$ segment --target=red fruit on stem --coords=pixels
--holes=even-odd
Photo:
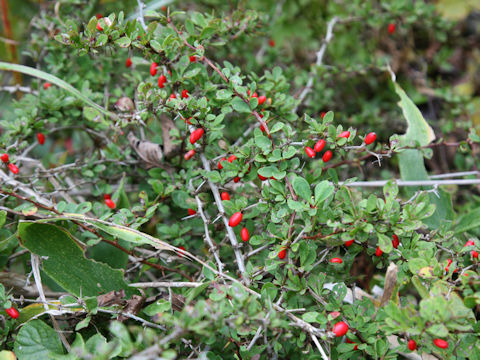
[[[347,241],[343,244],[347,247],[351,246],[354,242],[353,238],[352,240]]]
[[[245,227],[243,227],[241,231],[241,237],[244,242],[248,241],[249,239],[249,232],[247,228]]]
[[[193,118],[191,117],[187,119],[185,119],[185,122],[190,125],[192,124],[190,120],[191,119]]]
[[[9,307],[11,308],[5,309],[6,312],[11,318],[16,319],[19,317],[19,313],[18,312],[14,307]]]
[[[408,346],[409,350],[414,351],[416,349],[417,345],[415,341],[416,340],[410,339],[407,346]]]
[[[338,138],[347,138],[347,140],[350,136],[350,133],[347,129],[346,131],[344,131],[338,135]]]
[[[326,113],[327,112],[321,112],[321,116],[320,114],[321,118],[322,119],[325,117]]]
[[[19,173],[19,169],[15,164],[11,163],[9,163],[8,166],[9,170],[14,174],[18,174]]]
[[[178,247],[179,251],[178,250],[177,254],[179,257],[183,257],[184,255],[183,250],[184,252],[185,248],[184,246],[180,246]]]
[[[52,84],[48,82],[45,82],[43,85],[44,90],[46,90],[52,86]]]
[[[236,183],[238,183],[240,181],[240,177],[238,176],[236,177],[235,177],[233,181]]]
[[[223,161],[227,159],[224,157],[219,161],[217,168],[219,169],[223,169],[223,165],[221,164],[222,162]]]
[[[265,103],[266,99],[267,99],[266,96],[262,95],[263,96],[259,96],[258,99],[258,104],[261,105],[264,103]]]
[[[367,134],[364,140],[366,145],[368,145],[372,143],[376,140],[376,136],[377,137],[375,132],[369,132],[371,133]]]
[[[392,236],[393,240],[392,238],[392,244],[395,249],[397,249],[399,245],[399,239],[397,235],[393,234]]]
[[[329,161],[329,159],[330,161],[333,155],[332,151],[328,150],[324,153],[324,154],[322,158],[323,162],[325,162],[325,163]]]
[[[181,96],[183,98],[188,98],[189,96],[188,92],[185,88],[183,91],[182,89]]]
[[[193,55],[189,57],[189,61],[192,63],[197,61],[195,60],[197,60],[195,55]]]
[[[41,133],[37,133],[36,136],[37,140],[41,146],[42,145],[45,143],[45,136]]]
[[[274,47],[275,45],[275,41],[272,39],[269,40],[269,45],[270,47]]]
[[[221,199],[224,200],[230,200],[230,197],[228,193],[226,192],[222,192],[221,195]]]
[[[158,64],[155,62],[153,62],[150,67],[150,72],[151,76],[155,76],[157,72],[157,70]]]
[[[475,245],[474,241],[470,240],[468,241],[467,241],[465,245],[464,246],[464,247],[468,246]]]
[[[326,141],[322,139],[321,139],[319,140],[318,140],[316,144],[314,146],[314,151],[317,152],[321,152],[325,146],[326,145]]]
[[[230,163],[234,162],[233,161],[237,159],[238,158],[234,155],[232,155],[226,160]]]
[[[107,199],[106,198],[105,203],[110,209],[115,209],[116,205],[113,200],[109,199]]]
[[[9,155],[6,153],[5,153],[1,155],[0,158],[2,162],[7,163],[9,162]]]
[[[284,247],[282,247],[278,254],[278,258],[280,259],[284,259],[286,256],[286,248]]]
[[[479,257],[479,253],[473,250],[472,249],[471,254],[474,258],[478,258]]]
[[[444,349],[448,348],[449,345],[448,342],[442,339],[437,339],[439,338],[435,339],[434,338],[433,342],[436,346],[442,349]]]
[[[100,22],[97,22],[96,29],[99,31],[103,31],[103,29],[100,24]]]
[[[336,263],[340,264],[344,262],[343,261],[341,258],[336,257],[331,259],[330,260],[331,263]]]
[[[255,91],[251,97],[254,98],[258,98],[258,95]]]
[[[169,98],[171,101],[171,99],[175,99],[176,97],[175,93],[172,93]]]
[[[191,149],[193,150],[189,150],[184,156],[184,159],[187,160],[191,159],[194,155],[195,154],[195,150]]]
[[[191,217],[191,215],[195,215],[196,213],[196,211],[190,208],[188,209],[188,213]]]
[[[381,247],[377,246],[375,254],[378,258],[379,257],[383,254],[383,251],[379,248]]]
[[[193,144],[197,141],[203,136],[204,132],[205,131],[201,128],[200,128],[193,131],[190,136],[190,143]]]
[[[243,214],[240,212],[236,212],[230,217],[229,222],[229,226],[232,227],[236,227],[241,221],[243,217]]]
[[[393,34],[394,33],[396,29],[396,25],[394,23],[390,23],[389,25],[388,23],[388,32],[389,34]]]
[[[258,176],[261,181],[263,181],[267,180],[267,178],[263,176],[258,173]]]
[[[313,158],[314,158],[316,154],[314,150],[310,147],[305,147],[305,151],[308,157]]]
[[[104,199],[104,200],[111,199],[111,195],[109,194],[105,194],[103,195]]]
[[[127,58],[125,62],[125,66],[128,68],[131,67],[132,63],[132,60],[129,58]]]
[[[164,85],[167,80],[166,76],[162,74],[162,75],[159,76],[158,83],[159,88],[164,88]]]
[[[349,327],[344,321],[340,321],[334,325],[333,332],[335,333],[336,337],[340,337],[345,335],[348,332],[349,328]]]

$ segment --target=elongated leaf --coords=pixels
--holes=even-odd
[[[18,235],[20,239],[21,245],[37,255],[44,257],[42,261],[43,270],[57,283],[70,293],[79,296],[94,296],[114,290],[124,289],[128,295],[134,294],[123,278],[123,272],[119,270],[115,270],[105,264],[86,259],[82,250],[66,230],[54,225],[32,222],[20,222],[18,229]]]
[[[292,182],[293,188],[295,192],[295,193],[308,202],[310,202],[312,194],[309,183],[303,178],[301,177],[295,177]]]
[[[400,137],[400,146],[408,146],[416,142],[423,146],[427,145],[436,138],[432,129],[426,121],[418,108],[397,83],[394,83],[395,90],[400,99],[398,104],[402,111],[408,126],[405,134]],[[424,164],[424,160],[421,151],[414,149],[409,149],[398,154],[400,172],[402,180],[428,180],[429,178]],[[422,220],[431,228],[437,228],[441,225],[442,221],[453,219],[454,214],[450,195],[439,188],[438,196],[432,193],[428,194],[431,203],[436,205],[436,209],[432,216]],[[406,189],[407,196],[412,196],[416,191],[424,189],[431,189],[431,187],[418,187]]]
[[[114,119],[118,116],[106,110],[102,107],[91,100],[65,81],[55,76],[40,70],[33,68],[27,66],[3,62],[0,62],[0,70],[21,72],[21,73],[42,79],[58,86],[63,89],[67,91],[87,104],[96,109],[105,115]]]
[[[63,348],[60,340],[55,330],[40,320],[34,320],[24,325],[19,331],[14,344],[14,351],[18,358],[24,360],[29,360],[48,359],[58,354],[63,354]]]

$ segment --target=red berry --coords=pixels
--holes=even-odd
[[[278,254],[278,258],[280,259],[284,259],[286,256],[286,248],[284,247],[282,247]]]
[[[326,113],[327,112],[321,112],[321,116],[320,114],[321,118],[322,119],[325,117]]]
[[[185,88],[183,91],[182,89],[181,96],[183,98],[188,98],[189,96],[188,92]]]
[[[195,60],[197,60],[195,55],[193,55],[189,57],[189,61],[192,63],[197,61]]]
[[[329,161],[329,159],[330,161],[333,155],[332,151],[328,150],[324,153],[324,154],[322,158],[323,162],[325,162],[325,163]]]
[[[389,34],[393,34],[394,33],[396,29],[396,25],[394,23],[390,23],[389,25],[388,23],[388,32]]]
[[[244,242],[248,241],[249,239],[249,232],[247,228],[245,227],[243,227],[241,231],[241,237]]]
[[[175,99],[176,97],[175,93],[172,93],[169,98],[171,101],[171,99]]]
[[[313,158],[314,158],[316,154],[314,150],[310,147],[305,147],[305,151],[308,157]]]
[[[229,222],[229,226],[232,227],[236,227],[241,221],[243,217],[243,214],[240,212],[236,212],[230,217]]]
[[[111,209],[115,209],[116,205],[113,200],[111,200],[110,198],[105,200],[105,204]]]
[[[448,348],[449,345],[448,342],[442,339],[437,339],[439,338],[435,339],[434,338],[433,343],[438,347],[444,349]]]
[[[190,119],[192,119],[192,117],[191,117],[187,119],[185,119],[185,121],[186,123],[190,125],[191,125]]]
[[[397,249],[399,245],[399,239],[397,235],[393,234],[392,236],[393,240],[392,238],[392,244],[395,249]]]
[[[340,337],[345,335],[348,332],[349,328],[347,324],[343,321],[340,321],[334,325],[333,332],[335,333],[336,337]]]
[[[14,174],[18,174],[19,173],[19,169],[15,164],[11,163],[9,163],[8,166],[9,170]]]
[[[479,256],[478,252],[477,252],[473,250],[472,249],[471,254],[474,258],[478,258]]]
[[[97,19],[99,19],[103,17],[104,16],[100,13],[98,13],[95,15]]]
[[[326,141],[322,139],[321,139],[319,140],[318,140],[316,144],[314,146],[314,151],[317,152],[321,152],[325,146],[326,145]]]
[[[260,130],[263,132],[265,132],[265,127],[262,125],[260,125]]]
[[[261,105],[266,101],[266,96],[262,95],[263,96],[259,96],[258,99],[258,104]]]
[[[238,176],[236,177],[235,177],[233,181],[236,183],[238,183],[240,181],[240,177]]]
[[[201,128],[200,128],[193,131],[190,136],[190,143],[193,144],[197,141],[203,136],[204,132],[205,131]]]
[[[409,350],[414,351],[416,349],[417,345],[415,341],[416,340],[410,339],[408,342],[408,346]]]
[[[452,264],[453,260],[451,259],[447,259],[447,267],[446,265],[445,270],[448,274],[449,270],[449,266]],[[457,272],[458,269],[456,269],[455,268],[454,273]]]
[[[343,244],[347,247],[351,246],[354,242],[353,238],[352,240],[347,241]]]
[[[274,47],[275,45],[275,41],[272,39],[269,40],[269,45],[270,47]]]
[[[5,153],[1,155],[0,158],[2,162],[7,163],[9,162],[9,155],[6,153]]]
[[[103,29],[100,24],[100,22],[97,22],[97,23],[96,27],[98,31],[103,31]]]
[[[195,150],[191,149],[193,150],[189,150],[184,156],[184,159],[187,160],[191,159],[194,155],[195,154]]]
[[[381,247],[377,246],[375,254],[378,258],[379,257],[383,254],[383,251],[379,248]]]
[[[224,200],[230,200],[230,197],[228,193],[226,192],[222,192],[221,195],[221,199]]]
[[[9,307],[11,308],[5,309],[6,312],[11,318],[16,319],[19,317],[19,313],[18,312],[14,307]]]
[[[468,240],[470,241],[467,241],[465,245],[464,246],[464,247],[468,246],[475,245],[475,244],[473,240]]]
[[[104,199],[104,200],[111,199],[111,195],[109,194],[105,194],[103,195]]]
[[[350,339],[347,338],[346,342],[351,344],[355,344],[355,342],[350,340]],[[353,349],[353,350],[357,350],[358,348],[358,347],[356,344]]]
[[[131,67],[132,63],[132,60],[129,58],[127,58],[125,62],[125,66],[128,68]]]
[[[158,83],[159,88],[164,88],[164,85],[167,80],[166,76],[162,74],[162,75],[159,76]]]
[[[180,246],[178,247],[179,251],[178,250],[177,254],[179,257],[183,257],[184,255],[183,250],[184,252],[185,248],[184,246]]]
[[[233,161],[237,159],[238,158],[234,155],[232,155],[226,160],[230,163],[234,162]]]
[[[364,140],[366,145],[368,145],[372,143],[376,140],[376,136],[377,137],[375,132],[370,132],[370,133],[366,135],[365,140]]]
[[[43,84],[43,88],[46,90],[52,86],[52,84],[48,82],[46,82]]]
[[[348,131],[344,131],[337,137],[340,138],[347,138],[347,140],[350,136],[350,132]]]
[[[191,215],[195,215],[196,213],[196,211],[190,208],[188,209],[188,213],[191,217]]]
[[[263,181],[267,180],[267,178],[263,176],[258,173],[258,176],[261,181]]]
[[[41,133],[37,133],[36,136],[38,141],[40,145],[43,145],[45,142],[45,136]]]
[[[255,91],[251,97],[254,98],[258,98],[258,95]]]
[[[222,162],[223,161],[227,159],[224,157],[219,161],[217,168],[219,169],[223,169],[223,165],[221,164]]]
[[[336,263],[340,264],[344,262],[343,261],[341,258],[336,257],[331,259],[330,260],[331,263]]]
[[[158,64],[155,62],[153,62],[150,67],[150,72],[151,76],[155,76],[157,72],[157,70]]]

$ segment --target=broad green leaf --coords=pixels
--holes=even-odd
[[[130,38],[129,38],[125,36],[120,38],[116,40],[115,39],[115,44],[123,48],[126,48],[130,46],[131,42]],[[151,41],[151,42],[152,43],[154,40]],[[153,49],[153,46],[152,47]]]
[[[151,46],[154,51],[158,53],[162,52],[162,46],[159,42],[155,40],[151,40],[150,43]]]
[[[113,119],[117,119],[117,115],[104,109],[104,108],[94,102],[84,95],[79,91],[63,80],[55,76],[37,69],[22,65],[0,62],[0,70],[10,71],[14,71],[42,79],[60,87],[67,91],[87,104],[96,109],[105,115]]]
[[[123,278],[123,272],[119,270],[115,270],[105,264],[86,259],[83,250],[75,241],[67,231],[55,225],[23,221],[19,223],[18,231],[18,235],[21,245],[33,253],[43,257],[42,263],[43,269],[47,275],[51,277],[56,283],[72,294],[79,296],[97,296],[102,293],[106,293],[110,291],[124,289],[130,295],[134,293],[128,286]]]
[[[455,233],[460,233],[469,231],[476,228],[480,227],[480,207],[477,208],[464,214],[457,219],[455,229]]]
[[[231,104],[234,110],[241,113],[247,113],[251,112],[251,110],[249,106],[240,98],[239,97],[235,97],[232,101]]]
[[[393,249],[392,240],[387,236],[381,233],[377,233],[378,241],[378,245],[382,251],[386,253],[390,253]]]
[[[325,180],[318,183],[315,187],[314,193],[315,195],[315,204],[318,204],[324,201],[330,196],[333,194],[334,190],[334,186],[329,181]]]
[[[14,351],[18,358],[22,360],[29,360],[48,359],[58,354],[63,354],[63,347],[56,331],[40,320],[34,320],[25,324],[19,331],[14,344]]]
[[[298,176],[293,179],[292,184],[295,193],[308,202],[310,202],[312,194],[309,183],[303,178]]]

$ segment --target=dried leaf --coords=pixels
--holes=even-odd
[[[398,268],[396,264],[392,263],[390,263],[385,276],[384,289],[382,297],[380,304],[380,306],[384,306],[390,299],[394,291],[396,285]]]
[[[163,153],[161,145],[148,141],[142,141],[137,138],[131,131],[127,137],[128,140],[131,146],[136,152],[141,159],[145,162],[147,169],[153,167],[161,167],[162,165]]]

